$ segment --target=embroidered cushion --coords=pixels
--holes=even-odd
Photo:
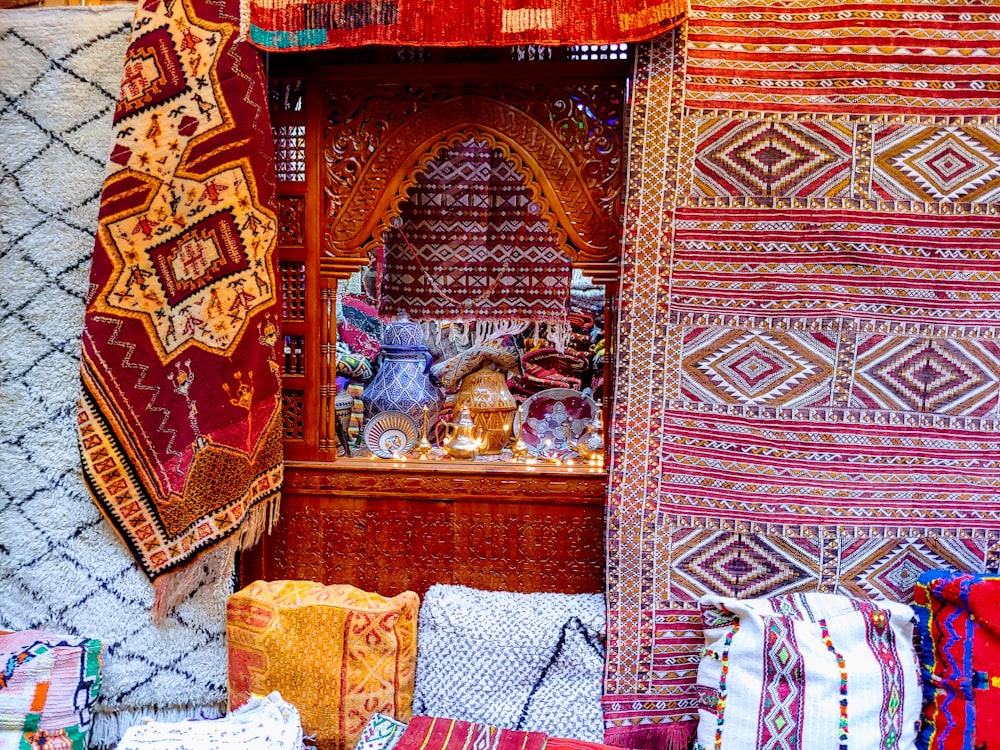
[[[99,640],[30,630],[0,633],[0,749],[47,747],[65,750],[82,750],[86,747],[92,723],[91,709],[98,696],[101,679],[103,647]]]
[[[346,585],[325,586],[309,581],[256,581],[230,597],[227,608],[227,630],[229,653],[229,708],[239,707],[251,693],[264,694],[276,690],[299,710],[304,731],[317,737],[318,747],[339,750],[354,748],[368,719],[377,711],[405,722],[411,714],[416,658],[416,627],[420,600],[414,592],[405,592],[391,599]]]
[[[921,668],[925,697],[923,723],[917,744],[922,750],[965,750],[1000,747],[1000,630],[1000,576],[975,574],[953,571],[926,571],[919,577],[915,592],[915,605]]]
[[[279,693],[275,692],[265,697],[253,696],[240,707],[221,719],[168,722],[151,721],[127,728],[115,750],[303,750],[303,738],[299,715],[295,707],[284,701]]]
[[[599,742],[604,738],[601,700],[605,626],[604,595],[531,594],[481,591],[461,586],[436,585],[429,588],[420,611],[420,637],[414,712],[480,723],[513,730],[530,730],[565,737]]]
[[[336,349],[336,369],[339,374],[352,379],[367,380],[373,376],[373,368],[371,362],[364,356],[353,354],[344,342],[337,342]]]
[[[808,593],[742,600],[706,594],[700,601],[705,627],[705,643],[698,671],[699,715],[696,748],[723,750],[784,750],[791,747],[812,750],[913,750],[920,710],[921,694],[913,646],[912,609],[894,602],[867,602],[830,594]]]
[[[367,723],[363,729],[357,744],[353,750],[392,750],[398,742],[407,725],[381,713],[375,713]]]

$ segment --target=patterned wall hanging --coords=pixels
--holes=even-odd
[[[712,1],[693,4],[689,25],[641,49],[637,62],[623,265],[621,321],[608,527],[609,640],[604,702],[608,742],[629,747],[681,747],[689,737],[699,701],[693,685],[703,635],[696,600],[707,592],[743,598],[809,589],[910,602],[917,574],[932,567],[997,572],[1000,562],[1000,124],[999,2],[967,7],[936,0],[914,3],[912,13],[894,13],[896,3],[838,2],[835,13],[818,0],[785,3]]]
[[[274,256],[274,172],[263,70],[256,49],[237,41],[237,4],[203,3],[197,0],[145,0],[137,9],[115,117],[115,142],[103,191],[84,329],[79,433],[85,476],[94,499],[156,587],[155,616],[162,616],[202,575],[201,565],[189,565],[197,554],[226,539],[229,550],[252,543],[268,522],[282,477],[281,416],[272,309],[276,302]]]
[[[544,216],[542,206],[530,192],[522,169],[518,169],[511,156],[481,137],[466,135],[444,149],[418,173],[399,212],[398,226],[385,234],[385,267],[380,312],[387,317],[404,310],[414,319],[508,320],[531,321],[562,321],[566,318],[571,270],[570,260],[560,249],[551,225],[553,218]]]
[[[364,0],[358,3],[341,0],[249,0],[243,7],[242,35],[261,48],[276,51],[349,47],[371,44],[456,47],[537,44],[549,45],[604,44],[649,39],[675,26],[682,18],[686,5],[685,0],[536,0],[530,2],[503,0],[453,2],[418,0]]]

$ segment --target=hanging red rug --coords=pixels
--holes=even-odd
[[[469,136],[444,150],[415,177],[397,227],[386,233],[384,277],[380,313],[389,318],[402,310],[417,320],[448,319],[472,320],[565,321],[571,273],[570,259],[561,251],[557,237],[511,159],[485,141]]]
[[[157,589],[154,616],[162,616],[205,575],[227,574],[232,550],[253,543],[273,516],[282,475],[282,435],[279,370],[276,360],[274,168],[264,74],[257,50],[237,40],[237,3],[148,0],[137,7],[115,118],[115,139],[102,197],[83,337],[79,430],[84,473],[94,499]],[[191,565],[193,558],[213,547],[227,553],[210,564]]]
[[[243,12],[244,29],[251,43],[272,51],[350,47],[373,44],[456,47],[471,46],[610,44],[653,38],[681,22],[686,8],[686,0],[494,0],[490,2],[449,2],[421,0],[247,0]]]

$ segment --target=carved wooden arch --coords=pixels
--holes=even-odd
[[[327,217],[324,235],[324,247],[327,254],[345,260],[352,258],[358,263],[367,262],[368,251],[379,243],[393,212],[397,214],[405,192],[402,188],[429,162],[428,153],[437,152],[458,132],[472,132],[487,138],[523,167],[531,177],[526,183],[537,185],[540,202],[552,212],[558,225],[557,235],[570,258],[579,261],[607,261],[618,253],[619,225],[598,206],[574,157],[545,126],[520,109],[495,99],[469,94],[446,100],[414,114],[388,132],[359,171],[355,183],[339,209]]]

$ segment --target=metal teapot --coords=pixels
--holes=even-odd
[[[457,422],[439,422],[436,429],[439,444],[450,457],[458,459],[470,459],[476,456],[482,444],[467,404],[462,406]]]
[[[568,447],[577,452],[581,458],[602,461],[604,456],[604,432],[602,415],[600,411],[595,411],[591,420],[575,442],[567,441]]]

